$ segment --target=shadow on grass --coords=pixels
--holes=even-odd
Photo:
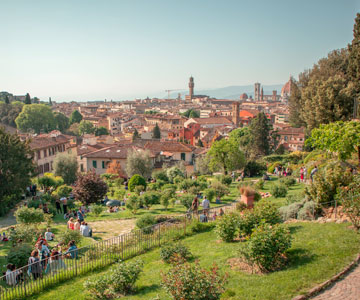
[[[296,225],[292,225],[294,226],[289,226],[289,228],[290,234],[294,234],[295,233],[301,229],[302,229],[302,226]]]
[[[147,286],[143,286],[136,289],[136,294],[139,294],[144,295],[148,293],[150,293],[159,289],[160,289],[160,285],[158,284],[154,284]]]
[[[317,255],[309,253],[309,252],[304,249],[300,248],[295,248],[297,249],[292,249],[288,251],[288,256],[289,262],[287,268],[288,269],[295,269],[299,267],[307,264],[311,262],[316,259]]]

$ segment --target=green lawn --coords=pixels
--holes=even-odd
[[[315,285],[326,280],[339,271],[354,258],[360,250],[360,235],[349,229],[349,224],[340,224],[328,223],[324,224],[314,223],[297,223],[289,225],[293,238],[293,245],[288,254],[289,258],[289,264],[284,270],[264,275],[253,275],[239,271],[231,270],[227,263],[228,259],[237,256],[239,243],[219,243],[214,231],[207,232],[190,237],[183,241],[203,266],[208,267],[215,262],[219,265],[221,272],[229,272],[229,281],[226,287],[228,291],[235,292],[235,297],[225,297],[221,299],[235,299],[282,300],[289,299],[298,294],[305,292]],[[161,300],[171,299],[160,286],[160,272],[170,268],[159,259],[159,248],[139,257],[145,262],[144,271],[136,285],[137,293],[121,299],[141,300],[152,299],[158,294]],[[83,287],[84,280],[97,274],[82,276],[51,288],[38,295],[27,299],[53,300],[72,299],[82,300],[86,298],[86,292]],[[107,271],[103,269],[102,274]]]

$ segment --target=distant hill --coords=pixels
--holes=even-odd
[[[241,94],[245,93],[249,96],[254,96],[254,85],[246,85],[242,86],[230,86],[216,89],[198,90],[195,87],[195,94],[198,95],[208,95],[208,96],[220,99],[238,99]],[[263,85],[264,93],[265,95],[272,94],[272,90],[276,90],[279,95],[284,84],[277,84],[275,85]],[[180,91],[182,98],[189,93],[188,91]],[[179,93],[171,93],[169,98],[176,98]],[[157,95],[158,98],[164,98],[168,97],[163,95]]]

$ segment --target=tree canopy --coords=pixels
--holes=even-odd
[[[56,122],[53,114],[49,106],[42,104],[31,104],[29,105],[24,105],[22,111],[16,119],[15,122],[19,130],[23,132],[28,132],[33,131],[38,134],[42,132],[46,133],[56,128]]]
[[[74,110],[71,115],[69,119],[70,125],[71,125],[75,123],[80,123],[83,118],[81,114],[76,110]]]
[[[31,104],[31,99],[29,93],[27,93],[25,97],[25,102],[23,103],[27,104]]]
[[[15,120],[21,112],[24,105],[24,103],[18,101],[14,101],[9,104],[4,103],[0,101],[0,122],[13,127],[17,127],[16,126]]]
[[[139,138],[141,138],[140,134],[139,133],[135,127],[135,130],[132,137],[133,141]]]
[[[74,183],[76,180],[78,165],[76,156],[66,153],[58,153],[55,158],[53,163],[54,171],[56,176],[61,176],[63,179],[65,183],[69,185]]]
[[[68,118],[63,114],[59,112],[54,112],[54,116],[56,125],[56,128],[63,133],[69,128],[69,118]]]
[[[31,177],[34,175],[35,169],[32,159],[32,152],[27,142],[22,142],[18,136],[6,133],[1,127],[0,130],[0,207],[6,205],[5,198],[14,195],[18,195],[24,191],[27,186],[31,183]]]
[[[320,125],[320,127],[312,130],[311,135],[306,141],[306,144],[319,149],[326,150],[338,154],[340,159],[345,159],[350,158],[353,153],[356,152],[358,153],[359,166],[360,164],[360,122],[353,121],[345,122],[340,121],[333,123]]]
[[[249,128],[251,139],[251,152],[253,153],[253,157],[268,155],[270,152],[269,133],[270,135],[271,125],[265,113],[259,113],[251,122]]]
[[[79,132],[80,135],[89,134],[91,134],[95,132],[95,128],[93,124],[89,121],[82,120],[80,123],[78,128]]]
[[[153,169],[153,165],[150,156],[150,152],[148,151],[139,150],[139,151],[133,150],[135,151],[129,151],[128,153],[126,167],[126,172],[128,176],[129,177],[134,176],[132,175],[138,174],[144,177],[145,178],[149,178],[151,175]]]
[[[157,123],[156,124],[154,128],[152,134],[153,132],[153,138],[158,139],[162,138],[161,137],[161,134],[160,129]]]
[[[95,128],[95,136],[105,135],[109,135],[109,131],[107,130],[108,129],[102,126],[101,126],[97,128]]]

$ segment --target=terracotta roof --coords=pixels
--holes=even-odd
[[[62,144],[69,143],[69,142],[73,137],[62,135],[61,135],[54,137],[50,137],[42,135],[42,136],[35,137],[31,139],[30,146],[32,150],[46,148],[56,146]]]
[[[194,121],[201,125],[216,124],[227,124],[231,125],[233,123],[230,121],[225,117],[211,117],[209,118],[193,118]]]
[[[145,149],[148,149],[154,151],[173,152],[192,152],[194,148],[193,146],[185,144],[179,142],[161,141],[148,141],[144,146]]]

